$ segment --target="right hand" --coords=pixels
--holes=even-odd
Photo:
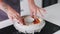
[[[20,14],[15,11],[17,10],[15,10],[11,7],[3,2],[1,2],[0,5],[0,9],[2,10],[8,15],[9,19],[11,19],[13,21],[15,19],[20,23],[24,24],[23,17],[22,19],[21,15],[18,15]]]

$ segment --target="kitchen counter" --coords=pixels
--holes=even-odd
[[[44,19],[53,23],[59,26],[60,26],[60,3],[53,5],[45,8],[47,12],[47,13],[44,18]]]

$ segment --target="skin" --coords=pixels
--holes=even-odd
[[[0,0],[0,9],[2,10],[8,15],[9,19],[13,20],[14,19],[15,19],[19,22],[23,24],[23,19],[20,15],[19,13],[18,13],[11,7],[7,4],[2,1],[4,0]],[[43,10],[45,13],[45,10],[39,7],[35,4],[34,0],[28,0],[29,5],[30,9],[31,16],[35,19],[36,19],[36,16],[37,12],[40,12],[41,16],[43,16],[40,10]]]
[[[44,17],[42,13],[43,10],[43,13],[46,13],[46,10],[40,7],[39,7],[35,4],[34,0],[28,0],[29,5],[31,13],[31,17],[32,15],[35,19],[38,12],[39,12],[42,17]],[[41,12],[41,10],[42,10],[42,11]]]
[[[16,10],[15,10],[7,4],[5,3],[1,0],[0,1],[0,9],[3,10],[8,16],[10,20],[11,18],[12,22],[14,18],[15,19],[19,22],[23,24],[23,18],[21,17],[19,13],[18,14]]]

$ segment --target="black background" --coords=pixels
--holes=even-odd
[[[42,3],[42,7],[45,7],[58,3],[58,0],[43,0]]]

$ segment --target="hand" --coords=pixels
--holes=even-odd
[[[18,23],[22,23],[23,25],[23,18],[19,15],[20,14],[15,11],[10,11],[12,12],[7,12],[7,14],[10,20],[11,18],[12,22],[15,18],[18,22]]]
[[[11,19],[13,22],[13,19],[16,19],[18,22],[23,24],[24,22],[23,21],[23,17],[22,19],[21,15],[18,15],[20,14],[16,12],[13,8],[8,5],[4,3],[0,3],[0,9],[4,11],[6,14],[7,12],[7,14],[10,20]]]
[[[43,10],[43,13],[46,13],[46,10],[42,8],[41,8],[34,4],[30,4],[29,8],[30,6],[31,16],[33,16],[33,18],[36,18],[38,11],[43,18],[44,16],[42,13]]]

